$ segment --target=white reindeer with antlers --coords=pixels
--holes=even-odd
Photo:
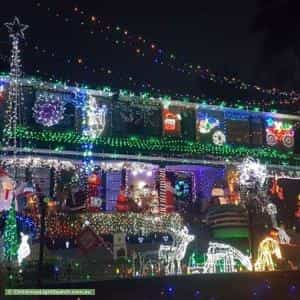
[[[175,231],[171,234],[173,241],[172,245],[160,245],[158,256],[159,256],[159,260],[164,262],[165,266],[165,274],[182,274],[181,262],[185,256],[187,248],[190,242],[194,240],[194,235],[190,235],[186,226],[184,226],[181,230]]]

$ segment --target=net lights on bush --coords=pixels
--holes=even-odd
[[[51,127],[58,124],[64,118],[64,114],[65,108],[63,100],[58,95],[54,95],[49,93],[40,93],[37,95],[37,99],[34,105],[33,109],[35,121],[39,124],[40,124],[47,127]]]
[[[88,220],[88,224],[98,235],[105,234],[110,234],[122,232],[124,233],[136,235],[141,235],[145,236],[152,233],[171,233],[175,230],[180,230],[183,226],[183,218],[178,214],[155,214],[157,215],[142,213],[144,214],[128,212],[124,213],[90,213],[78,214],[75,216],[60,214],[46,217],[47,237],[53,240],[61,238],[69,239],[77,237]]]

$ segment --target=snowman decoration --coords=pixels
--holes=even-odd
[[[18,257],[18,264],[21,265],[23,260],[30,255],[31,251],[30,252],[30,247],[28,242],[29,236],[21,232],[21,243],[20,245],[17,253]]]

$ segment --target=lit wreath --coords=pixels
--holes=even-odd
[[[64,114],[65,108],[64,103],[60,97],[58,96],[52,95],[48,93],[42,93],[37,96],[37,100],[34,105],[33,110],[33,115],[35,119],[36,123],[40,124],[44,126],[49,127],[56,125],[64,118]]]
[[[190,189],[189,185],[186,181],[182,180],[178,180],[175,185],[175,195],[182,198],[187,197],[190,191]]]

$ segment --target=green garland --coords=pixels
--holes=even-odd
[[[94,140],[88,138],[72,131],[60,132],[56,132],[48,130],[39,130],[23,127],[19,127],[17,130],[18,137],[31,142],[45,143],[49,149],[49,142],[51,147],[61,150],[64,148],[71,148],[77,145],[79,146],[84,143],[89,142],[94,145],[94,152],[106,152],[122,154],[163,154],[168,157],[180,157],[183,155],[187,158],[203,157],[212,156],[228,159],[233,158],[250,156],[266,162],[273,162],[277,164],[290,164],[299,165],[299,158],[290,151],[282,151],[269,147],[253,148],[244,146],[226,145],[219,146],[212,144],[203,143],[168,137],[138,137],[134,136],[128,137],[122,137],[102,136]]]

